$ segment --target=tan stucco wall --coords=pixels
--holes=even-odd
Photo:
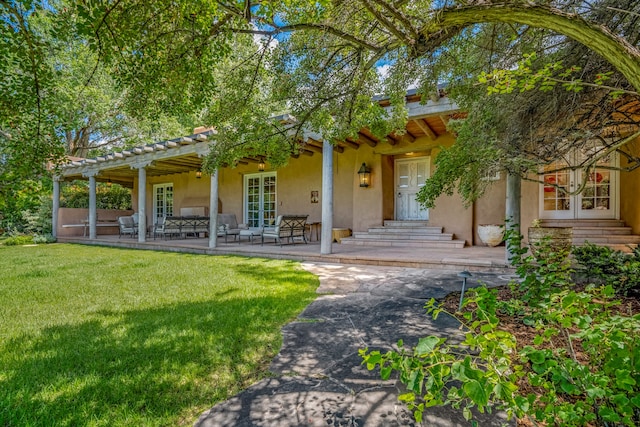
[[[635,171],[629,172],[621,172],[620,177],[620,209],[621,219],[625,221],[626,225],[632,227],[633,234],[640,234],[640,169],[636,169]]]
[[[364,144],[358,149],[345,148],[343,153],[334,152],[334,227],[350,228],[354,231],[365,231],[371,227],[382,225],[384,219],[394,219],[395,188],[394,179],[394,158],[430,155],[432,172],[439,146],[450,146],[454,141],[454,137],[447,135],[433,141],[426,137],[410,142],[405,139],[394,146],[383,144],[373,147]],[[308,214],[310,222],[321,222],[322,196],[322,154],[316,153],[312,156],[302,155],[298,158],[291,158],[288,165],[277,170],[277,204],[278,214]],[[197,180],[194,172],[147,178],[147,220],[150,224],[153,202],[153,184],[172,183],[174,190],[174,214],[179,215],[181,207],[192,207],[205,206],[208,211],[210,178],[207,174]],[[439,197],[437,207],[430,210],[430,224],[444,227],[446,233],[454,233],[457,239],[463,239],[469,244],[473,243],[474,208],[463,209],[459,195]],[[233,168],[222,168],[219,173],[219,199],[223,212],[235,214],[239,222],[245,221],[243,209],[243,184],[245,175],[257,173],[257,164],[251,163]],[[364,161],[371,169],[371,185],[367,188],[360,188],[357,172]],[[495,207],[497,221],[504,216],[504,194],[500,198],[501,207]],[[318,191],[319,203],[311,203],[311,191]],[[137,181],[133,193],[134,208],[137,212]],[[270,171],[268,163],[266,171]],[[487,216],[493,218],[494,213]]]
[[[477,231],[478,225],[487,224],[504,224],[506,199],[506,182],[505,173],[501,173],[500,179],[491,182],[484,195],[473,204],[473,245],[484,245],[480,240]]]
[[[465,240],[466,245],[471,245],[473,241],[473,211],[472,207],[465,208],[459,195],[456,193],[451,196],[443,195],[436,199],[435,207],[429,210],[429,224],[435,226],[443,226],[445,233],[453,233],[455,239],[461,240]],[[446,135],[437,140],[443,148],[452,145],[455,141],[451,135]],[[431,173],[435,172],[435,160],[440,151],[440,147],[436,147],[431,150]]]
[[[85,208],[59,208],[57,225],[56,229],[58,237],[62,237],[83,236],[85,229],[82,225],[88,220],[89,210]],[[115,226],[103,227],[104,226],[97,227],[96,232],[99,235],[115,235],[119,234],[119,229],[116,225],[117,217],[130,215],[135,211],[131,210],[125,210],[97,209],[97,223],[109,223],[113,222]],[[67,225],[67,227],[62,226]]]

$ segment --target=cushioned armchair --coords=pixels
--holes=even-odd
[[[238,238],[241,229],[248,229],[249,227],[245,224],[238,224],[236,218],[235,214],[218,214],[218,230],[217,235],[220,237],[225,236],[225,242],[229,241],[228,240],[228,236],[233,236],[234,241]]]
[[[122,216],[118,218],[119,232],[119,238],[124,234],[132,235],[130,236],[133,237],[137,234],[137,228],[134,223],[132,216]]]

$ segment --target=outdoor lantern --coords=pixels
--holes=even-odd
[[[198,170],[197,172],[196,170],[196,175],[195,173],[197,179],[200,179],[202,176],[202,172]]]
[[[358,172],[359,177],[360,187],[365,187],[363,188],[369,187],[370,183],[370,176],[371,172],[369,166],[368,168],[364,162],[363,162]]]
[[[259,163],[258,164],[258,168],[259,172],[264,172],[265,168],[265,163],[263,159],[261,158]]]

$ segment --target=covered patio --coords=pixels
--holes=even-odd
[[[272,242],[261,245],[258,238],[252,243],[245,238],[241,241],[224,242],[224,238],[218,238],[214,249],[209,246],[209,238],[165,239],[151,239],[141,242],[134,238],[124,236],[120,238],[116,235],[99,235],[95,238],[81,237],[72,237],[58,238],[60,242],[151,250],[214,255],[231,255],[332,263],[419,268],[428,268],[492,272],[514,272],[505,261],[505,246],[485,247],[477,246],[460,249],[441,248],[379,247],[356,246],[333,243],[331,254],[320,254],[320,242],[298,243],[281,246]]]

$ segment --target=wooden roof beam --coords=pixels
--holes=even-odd
[[[355,150],[359,149],[360,145],[359,144],[348,139],[346,139],[344,140],[339,142],[350,148],[354,149]]]
[[[416,119],[412,121],[432,140],[436,140],[437,136],[433,130],[424,119]]]
[[[386,142],[391,145],[396,145],[398,141],[394,139],[390,136],[386,136],[385,139]]]
[[[314,152],[318,153],[322,153],[323,151],[323,149],[322,148],[312,144],[306,143],[305,148]]]
[[[367,144],[372,147],[374,147],[377,145],[377,141],[374,140],[370,138],[366,135],[360,132],[358,133],[359,139],[360,140],[361,140]]]

